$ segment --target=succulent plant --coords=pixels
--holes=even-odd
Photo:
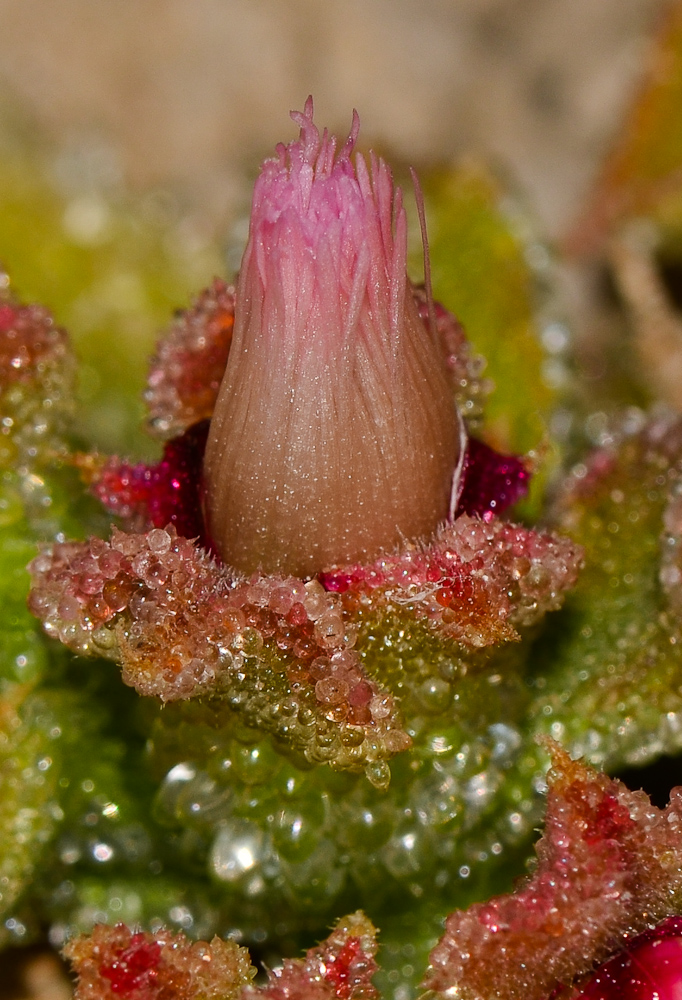
[[[408,998],[421,978],[432,995],[470,1000],[645,996],[650,981],[663,997],[679,983],[682,847],[679,789],[664,810],[608,775],[682,750],[682,419],[675,410],[675,316],[655,253],[658,244],[671,259],[679,230],[678,80],[682,77],[682,18],[676,7],[658,44],[660,64],[596,190],[593,210],[568,240],[565,253],[611,267],[641,352],[640,371],[623,355],[591,388],[577,376],[584,361],[547,290],[552,260],[485,173],[455,169],[428,177],[416,200],[434,223],[421,286],[408,280],[407,221],[402,194],[382,159],[357,155],[358,115],[344,145],[316,128],[311,100],[294,118],[301,134],[265,163],[256,185],[248,244],[236,283],[216,278],[172,323],[156,345],[144,394],[149,447],[120,429],[122,456],[103,452],[74,403],[75,357],[70,339],[43,306],[21,304],[7,275],[0,281],[0,585],[2,589],[0,721],[0,912],[7,945],[47,936],[75,965],[79,1000],[235,997]],[[535,866],[512,892],[544,813]],[[243,945],[267,964],[288,957],[261,983]],[[103,342],[117,365],[124,365],[115,333]]]

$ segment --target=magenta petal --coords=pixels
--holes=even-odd
[[[202,464],[209,423],[206,419],[196,424],[179,436],[166,443],[161,461],[157,465],[129,464],[111,458],[97,476],[92,486],[93,493],[111,512],[133,522],[136,526],[163,527],[173,523],[179,535],[189,538],[198,538],[202,545],[206,542],[201,502],[202,476]]]
[[[199,538],[200,542],[204,542],[204,522],[201,504],[202,474],[202,463],[209,426],[209,420],[204,420],[191,427],[182,435],[168,442],[165,447],[162,461],[154,470],[154,488],[151,493],[149,502],[150,518],[155,527],[164,527],[170,523],[174,525],[179,535],[189,538]]]
[[[638,936],[627,949],[602,965],[576,1000],[678,1000],[682,995],[682,917],[666,919],[655,929]]]
[[[456,514],[478,515],[488,522],[493,516],[500,514],[527,494],[530,480],[530,473],[518,457],[501,455],[482,442],[470,437],[468,444],[463,475],[463,485]]]

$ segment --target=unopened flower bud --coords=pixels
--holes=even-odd
[[[335,139],[316,129],[311,99],[302,113],[291,114],[301,129],[299,140],[278,148],[278,156],[265,162],[255,187],[249,235],[237,288],[233,342],[210,431],[205,463],[206,511],[210,538],[225,562],[240,572],[263,571],[308,575],[335,563],[371,559],[405,540],[428,538],[448,515],[461,446],[459,420],[439,347],[417,310],[406,272],[406,218],[401,196],[385,163],[372,155],[369,169],[361,156],[350,159],[360,126],[356,114],[348,141],[337,154]]]

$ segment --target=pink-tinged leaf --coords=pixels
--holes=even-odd
[[[191,942],[181,933],[174,934],[163,929],[153,933],[133,932],[122,923],[112,927],[98,924],[90,935],[75,938],[66,945],[64,953],[71,963],[77,976],[75,1000],[236,1000],[241,988],[252,979],[257,971],[251,966],[248,951],[235,943],[214,937],[211,942]]]
[[[202,695],[222,696],[265,732],[273,732],[317,762],[333,760],[336,766],[357,770],[368,762],[384,760],[412,745],[403,729],[396,700],[365,672],[355,648],[357,629],[341,609],[339,596],[326,592],[317,580],[305,582],[293,577],[258,577],[240,581],[171,526],[137,534],[114,531],[109,543],[95,537],[86,542],[58,543],[45,549],[30,565],[34,584],[28,607],[42,621],[44,630],[81,655],[108,657],[122,664],[123,680],[144,695],[158,697],[165,702]]]
[[[183,433],[194,424],[211,417],[229,355],[234,321],[234,288],[216,278],[211,286],[202,293],[188,310],[180,312],[169,332],[158,343],[156,356],[152,359],[145,396],[149,414],[148,425],[150,432],[164,439],[175,437]]]
[[[263,987],[247,986],[242,993],[242,1000],[378,1000],[379,995],[371,980],[378,968],[374,959],[377,949],[375,929],[361,911],[340,920],[330,936],[318,946],[309,950],[304,959],[285,960],[281,969],[270,972],[268,981]]]
[[[618,952],[629,938],[670,914],[682,892],[682,788],[674,789],[665,811],[653,807],[644,792],[630,792],[623,784],[572,760],[557,744],[550,744],[553,765],[550,772],[545,831],[536,848],[538,863],[535,873],[512,894],[474,905],[447,918],[445,934],[432,952],[425,985],[443,996],[456,996],[472,1000],[545,1000],[555,987],[570,985],[614,952]]]
[[[427,620],[444,635],[474,649],[518,637],[515,628],[532,624],[549,611],[560,607],[565,594],[575,583],[581,564],[581,550],[569,540],[493,519],[488,522],[463,514],[452,523],[441,528],[431,543],[421,546],[409,545],[368,565],[355,564],[330,568],[319,576],[327,591],[341,594],[350,609],[361,595],[371,595],[373,608],[404,613],[408,610],[419,619]]]

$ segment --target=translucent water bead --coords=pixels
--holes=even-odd
[[[365,676],[355,647],[357,628],[339,609],[340,596],[326,591],[318,581],[261,577],[237,581],[204,550],[168,527],[135,534],[114,530],[109,543],[95,537],[84,543],[59,543],[46,549],[30,564],[35,583],[29,607],[42,621],[46,631],[82,655],[104,656],[121,662],[124,682],[146,695],[172,701],[210,693],[221,697],[249,723],[276,736],[317,763],[332,762],[337,767],[357,770],[369,763],[371,779],[384,786],[390,776],[387,768],[373,768],[411,745],[393,698],[375,679]]]
[[[243,893],[250,897],[262,896],[266,890],[266,882],[277,876],[279,867],[272,857],[271,841],[255,823],[236,818],[222,824],[211,846],[209,863],[211,872],[219,881],[233,885],[240,884]]]
[[[225,713],[187,704],[163,710],[152,727],[153,766],[167,758],[177,741],[203,750],[201,758],[171,766],[161,784],[154,803],[154,817],[164,826],[176,832],[170,842],[180,864],[205,873],[219,888],[221,896],[260,906],[266,927],[272,922],[268,910],[276,899],[304,910],[326,911],[343,892],[350,892],[357,905],[372,907],[378,899],[400,893],[406,884],[415,896],[453,891],[461,866],[497,862],[505,847],[527,836],[538,816],[539,797],[528,797],[529,778],[516,772],[522,745],[520,733],[510,724],[495,723],[475,739],[456,726],[424,722],[416,747],[396,770],[390,795],[377,791],[361,775],[343,775],[283,756],[272,742]],[[510,786],[509,796],[496,798],[504,781]],[[484,823],[491,836],[480,834]]]

